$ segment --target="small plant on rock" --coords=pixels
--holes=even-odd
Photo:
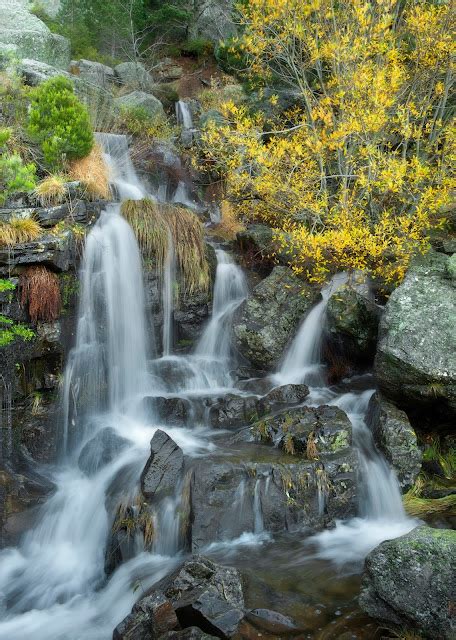
[[[79,101],[74,92],[74,88],[70,80],[62,76],[58,76],[43,83],[33,91],[29,118],[28,131],[32,138],[41,145],[45,164],[54,169],[62,167],[66,162],[83,158],[89,154],[92,149],[94,141],[89,114],[85,106]]]
[[[34,164],[25,164],[19,154],[7,152],[6,145],[10,138],[11,130],[4,128],[0,130],[0,205],[3,205],[13,194],[32,191],[35,185],[35,168]]]

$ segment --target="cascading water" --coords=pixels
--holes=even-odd
[[[130,155],[128,145],[128,141],[125,135],[102,133],[96,133],[95,136],[97,141],[103,149],[106,162],[111,174],[110,178],[115,187],[120,200],[132,199],[137,200],[145,197],[147,192],[138,177],[134,168]]]
[[[307,383],[316,386],[321,386],[324,380],[322,372],[324,367],[321,362],[321,346],[324,329],[324,320],[329,299],[334,292],[348,280],[346,274],[342,273],[336,275],[326,287],[321,290],[322,300],[308,313],[290,346],[286,352],[279,370],[274,376],[274,380],[279,384]]]
[[[0,553],[0,609],[2,613],[0,640],[21,640],[32,637],[38,640],[108,640],[116,624],[128,613],[136,598],[133,586],[138,579],[144,589],[169,571],[176,559],[142,553],[126,563],[106,582],[104,567],[106,544],[112,516],[108,511],[121,477],[122,492],[133,492],[149,452],[149,442],[157,427],[146,422],[141,403],[148,386],[147,360],[148,344],[146,329],[140,253],[132,230],[119,213],[120,205],[111,205],[103,212],[87,239],[81,274],[81,291],[76,344],[69,357],[62,394],[63,414],[62,436],[63,456],[60,468],[50,473],[57,490],[43,506],[35,528],[26,533],[17,549],[6,549]],[[126,159],[126,138],[102,135],[99,139],[111,168],[116,192],[123,197],[140,198],[145,192],[132,170],[131,161]],[[95,441],[107,435],[119,439],[122,444],[121,450],[111,459],[104,459],[104,448]],[[202,444],[183,429],[173,436],[187,454]],[[80,459],[86,447],[91,451],[89,472],[82,471]],[[160,527],[167,529],[165,517]]]
[[[245,278],[242,271],[224,250],[216,249],[217,264],[212,317],[199,342],[196,349],[196,355],[211,359],[225,361],[230,357],[231,339],[231,325],[235,311],[247,295],[247,287]]]
[[[334,530],[326,530],[309,541],[318,545],[320,557],[331,560],[338,564],[363,560],[367,553],[383,540],[404,534],[416,525],[416,521],[406,516],[403,506],[398,482],[394,472],[376,449],[372,435],[364,420],[370,398],[375,390],[368,390],[362,393],[347,393],[341,395],[324,385],[324,369],[321,354],[326,309],[330,298],[347,280],[346,274],[337,274],[327,286],[322,289],[322,300],[308,313],[284,357],[279,371],[272,377],[277,384],[306,383],[310,386],[308,403],[317,406],[325,403],[335,405],[345,411],[352,424],[354,445],[358,451],[360,467],[359,478],[360,499],[359,503],[360,517],[345,523],[339,522]]]
[[[176,115],[177,123],[187,130],[191,130],[193,127],[193,119],[190,107],[188,103],[183,100],[179,100],[176,104]]]

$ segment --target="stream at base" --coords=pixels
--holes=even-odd
[[[116,625],[128,614],[137,598],[185,558],[179,543],[179,495],[165,499],[156,510],[158,537],[151,552],[144,551],[144,540],[137,540],[134,555],[106,577],[105,560],[109,532],[120,496],[134,495],[150,450],[150,441],[158,427],[167,433],[190,460],[239,455],[226,432],[212,430],[203,419],[191,428],[172,426],[158,419],[153,402],[144,403],[145,399],[175,395],[191,403],[200,397],[222,396],[232,391],[240,396],[232,372],[236,364],[230,341],[231,324],[236,310],[248,293],[242,271],[225,251],[216,247],[218,264],[212,316],[193,353],[181,357],[172,353],[171,315],[173,266],[171,259],[163,289],[166,321],[163,358],[153,358],[154,336],[147,334],[140,254],[132,231],[120,215],[120,205],[112,205],[101,216],[88,237],[81,272],[81,291],[76,343],[67,363],[62,395],[61,452],[58,465],[45,471],[57,489],[36,514],[34,526],[24,534],[18,546],[0,551],[0,640],[109,640]],[[394,475],[377,451],[363,419],[372,390],[369,376],[354,392],[322,386],[322,367],[319,356],[322,326],[328,294],[308,315],[274,379],[275,384],[305,381],[311,387],[307,405],[335,404],[345,411],[352,422],[354,443],[360,457],[359,516],[313,536],[306,530],[272,536],[265,528],[261,508],[261,478],[256,481],[253,499],[254,525],[234,540],[228,529],[225,539],[215,541],[199,551],[221,562],[238,567],[251,576],[246,596],[248,606],[274,609],[292,616],[303,630],[302,638],[333,639],[350,630],[353,638],[373,638],[373,623],[360,614],[356,604],[360,571],[365,554],[383,539],[403,534],[417,524],[403,512],[398,485]],[[125,141],[104,136],[102,140],[113,167],[117,167],[118,191],[121,197],[142,197],[145,192],[125,155]],[[236,499],[244,500],[242,482]]]

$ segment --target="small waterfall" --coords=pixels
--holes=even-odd
[[[147,192],[138,177],[135,170],[130,156],[127,137],[124,135],[104,133],[96,133],[95,136],[97,141],[104,151],[106,162],[110,170],[111,176],[111,180],[114,184],[120,200],[124,200],[129,199],[138,200],[148,196]]]
[[[81,274],[81,291],[76,345],[70,354],[64,380],[63,400],[64,412],[63,445],[67,449],[70,428],[75,422],[77,416],[92,414],[105,410],[117,412],[126,410],[126,402],[145,388],[147,343],[140,253],[133,231],[120,214],[118,205],[111,205],[103,212],[87,239]]]
[[[163,304],[163,356],[169,356],[173,348],[173,316],[175,292],[174,289],[176,273],[176,261],[173,238],[170,230],[168,230],[168,250],[164,267],[163,276],[162,296]]]
[[[286,352],[280,368],[274,377],[278,384],[306,383],[315,386],[321,386],[325,383],[322,373],[323,367],[321,360],[321,346],[324,329],[324,320],[329,299],[334,292],[347,281],[347,276],[344,272],[333,277],[330,283],[321,290],[322,299],[306,316],[297,334]]]
[[[215,284],[212,316],[196,348],[196,354],[207,358],[227,361],[230,355],[231,333],[231,325],[235,311],[247,295],[247,284],[242,270],[224,250],[216,249],[217,267]]]
[[[183,100],[179,100],[176,104],[176,115],[177,123],[187,130],[191,130],[193,127],[193,119],[190,107],[188,103]]]
[[[255,483],[254,492],[253,508],[254,518],[254,534],[260,534],[264,532],[264,523],[262,510],[261,497],[261,487],[263,479],[262,478],[258,478]]]

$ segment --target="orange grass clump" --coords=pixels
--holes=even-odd
[[[21,297],[21,304],[24,308],[28,305],[29,316],[33,324],[38,321],[53,322],[58,318],[61,308],[61,301],[59,280],[56,274],[48,269],[44,266],[30,266],[22,274],[20,279]]]
[[[70,163],[69,170],[69,176],[72,180],[79,181],[85,187],[86,195],[92,199],[99,199],[108,200],[111,196],[109,169],[105,161],[101,145],[95,144],[89,155],[84,158],[76,160]]]

